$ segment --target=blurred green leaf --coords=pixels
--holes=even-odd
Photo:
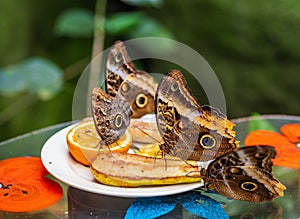
[[[15,94],[23,92],[26,88],[27,86],[22,74],[18,73],[19,69],[17,66],[11,66],[5,69],[1,69],[0,74],[0,93],[5,96],[14,96]]]
[[[21,92],[26,90],[36,94],[39,98],[43,100],[47,100],[51,98],[60,91],[63,84],[63,75],[62,70],[53,63],[45,59],[37,57],[35,57],[26,60],[20,63],[13,66],[10,66],[0,71],[0,94],[8,96],[16,95]]]
[[[159,22],[153,19],[149,18],[145,18],[135,30],[131,34],[132,37],[158,37],[165,38],[174,39],[174,35],[172,33],[167,27],[163,25]]]
[[[154,37],[170,39],[175,39],[175,37],[172,33],[168,28],[157,21],[148,17],[145,17],[145,18],[134,30],[129,33],[130,37],[135,38],[150,37]],[[154,53],[154,55],[157,51],[157,49],[158,45],[160,49],[163,53],[167,53],[173,50],[173,44],[170,42],[166,41],[162,41],[162,42],[155,46],[155,49],[151,43],[139,45],[140,47],[148,53]]]
[[[23,63],[21,67],[27,74],[27,78],[26,76],[27,81],[28,89],[29,90],[38,95],[40,99],[45,100],[52,98],[61,88],[63,83],[63,73],[61,69],[53,63],[45,59],[39,58],[31,58]]]
[[[121,34],[129,34],[132,38],[147,37],[160,37],[165,38],[174,39],[174,36],[168,28],[160,23],[160,22],[153,19],[149,17],[141,12],[121,12],[108,17],[105,23],[105,28],[108,33],[116,35]]]
[[[106,31],[111,34],[121,34],[126,33],[133,30],[133,28],[137,27],[138,25],[142,23],[145,18],[144,17],[143,13],[139,12],[122,12],[120,13],[116,13],[106,19],[105,26]]]
[[[147,6],[160,7],[162,4],[162,0],[123,0],[121,1],[129,5],[134,6]]]
[[[265,119],[260,118],[260,114],[258,113],[253,113],[252,116],[252,118],[249,123],[249,132],[257,130],[265,130],[276,131],[276,130],[272,124]]]
[[[87,10],[81,9],[68,9],[63,12],[57,19],[55,25],[54,30],[56,34],[65,36],[74,37],[91,37],[93,36],[94,24],[94,16],[92,12]]]

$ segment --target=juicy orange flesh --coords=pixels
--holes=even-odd
[[[100,151],[108,150],[112,152],[118,152],[125,153],[129,150],[132,140],[132,135],[128,130],[120,139],[108,146],[105,146],[100,149],[101,140],[95,128],[94,124],[92,120],[83,121],[74,126],[68,133],[66,137],[69,151],[75,160],[85,165],[90,165],[97,157]]]
[[[80,145],[80,146],[94,148],[99,148],[101,139],[100,138],[93,124],[89,124],[89,125],[84,126],[84,128],[80,128],[75,130],[73,137],[73,141]]]

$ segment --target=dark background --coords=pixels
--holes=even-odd
[[[93,31],[88,25],[95,13],[106,18],[106,27],[103,36],[104,41],[99,41],[104,45],[104,49],[112,45],[115,40],[125,40],[139,37],[150,36],[171,38],[190,46],[204,57],[215,71],[222,85],[226,99],[228,118],[234,118],[248,116],[255,112],[263,114],[288,114],[299,115],[300,103],[299,98],[300,42],[300,2],[296,0],[276,1],[262,1],[256,0],[250,1],[202,0],[178,1],[166,0],[82,1],[67,0],[63,1],[13,0],[0,1],[0,81],[0,141],[34,130],[51,125],[72,120],[72,102],[73,94],[78,78],[91,59],[93,43]],[[61,79],[61,86],[58,82],[47,90],[50,96],[37,91],[34,86],[39,87],[40,81],[34,82],[30,88],[18,87],[16,81],[22,82],[23,78],[29,77],[24,69],[24,63],[33,57],[37,57],[47,60],[58,68]],[[137,64],[142,68],[150,72],[159,72],[170,67],[168,63],[162,63],[151,60],[145,60]],[[66,15],[72,9],[85,12],[79,16],[69,16],[71,22],[63,26],[62,15]],[[201,103],[206,101],[197,91],[196,85],[189,81],[191,87]],[[13,72],[14,66],[21,67],[22,71],[14,73],[14,77],[9,76],[8,69]]]

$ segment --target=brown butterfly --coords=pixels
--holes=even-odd
[[[109,95],[99,87],[95,87],[92,92],[92,103],[91,105],[93,118],[96,129],[98,133],[105,145],[109,145],[114,142],[118,140],[119,138],[125,134],[126,129],[129,125],[132,112],[129,105],[127,101],[122,98],[114,97]]]
[[[253,146],[249,147],[244,147],[233,150],[217,158],[210,163],[207,169],[202,168],[201,174],[207,187],[217,192],[222,195],[233,199],[254,202],[268,201],[283,196],[283,192],[286,188],[275,178],[271,172],[272,170],[272,163],[271,159],[274,158],[276,153],[274,148],[270,146]]]
[[[163,139],[163,141],[160,146],[161,149],[164,153],[186,159],[202,161],[206,161],[211,160],[221,155],[230,151],[238,146],[238,141],[235,140],[235,133],[233,129],[234,124],[228,120],[225,115],[220,112],[216,109],[209,106],[201,106],[192,94],[181,72],[177,70],[172,70],[165,75],[161,80],[156,93],[155,102],[156,117],[158,129]]]
[[[114,97],[118,96],[122,97],[130,104],[132,112],[132,118],[137,118],[154,111],[154,99],[157,85],[152,77],[146,72],[136,69],[135,65],[132,63],[124,45],[121,41],[117,41],[111,49],[108,55],[105,68],[106,76],[106,90],[108,94]]]

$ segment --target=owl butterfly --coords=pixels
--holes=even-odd
[[[276,153],[274,148],[270,146],[252,146],[250,147],[244,147],[235,149],[217,158],[210,163],[207,169],[203,169],[201,170],[206,186],[224,196],[237,200],[256,202],[268,201],[283,196],[283,192],[286,188],[272,175],[272,163],[271,159],[274,158]]]
[[[146,72],[136,69],[135,65],[131,61],[124,45],[121,41],[117,41],[111,49],[108,55],[105,68],[106,76],[106,90],[108,94],[114,97],[119,96],[123,98],[128,102],[131,107],[132,113],[132,118],[138,118],[146,114],[154,112],[154,98],[157,86],[152,77]]]
[[[220,112],[216,109],[209,106],[201,106],[197,101],[193,95],[180,71],[176,70],[172,70],[165,75],[161,80],[157,90],[155,102],[156,117],[158,129],[163,139],[160,145],[160,149],[166,154],[177,156],[183,159],[188,159],[192,160],[205,161],[211,160],[225,153],[230,151],[238,146],[238,141],[235,140],[235,133],[233,129],[234,124],[228,120],[225,115]]]
[[[109,145],[117,140],[125,134],[126,129],[129,125],[132,112],[131,113],[130,107],[127,101],[121,98],[113,97],[109,95],[99,87],[95,87],[92,92],[92,103],[91,105],[93,118],[96,129],[102,141],[105,145]]]

